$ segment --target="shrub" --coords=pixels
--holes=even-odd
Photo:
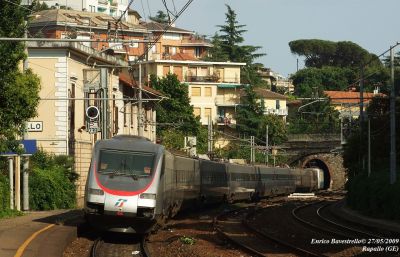
[[[10,203],[10,202],[9,181],[7,177],[1,174],[0,175],[0,212],[3,212],[9,209]]]
[[[29,183],[30,191],[30,205],[31,209],[40,210],[48,210],[62,208],[72,208],[75,206],[76,198],[76,189],[74,183],[79,176],[73,171],[73,160],[67,156],[56,156],[48,154],[42,151],[38,151],[31,159],[32,163]]]
[[[379,173],[374,173],[368,178],[364,173],[351,178],[348,182],[347,187],[348,191],[347,198],[347,202],[350,207],[367,215],[379,218],[394,219],[400,219],[400,198],[398,197],[400,194],[400,181],[392,185],[389,184],[389,176],[388,172],[377,172]]]

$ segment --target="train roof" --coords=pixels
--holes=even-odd
[[[120,150],[130,151],[147,152],[158,152],[164,149],[163,145],[156,144],[144,137],[127,135],[118,135],[110,139],[100,140],[96,142],[96,148],[102,148]]]

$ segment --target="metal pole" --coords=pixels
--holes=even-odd
[[[143,136],[143,132],[142,115],[142,65],[143,64],[139,63],[139,84],[138,101],[138,134],[139,136]]]
[[[370,127],[370,119],[368,119],[368,177],[370,176],[371,172],[371,139],[370,132],[371,134]]]
[[[269,159],[269,134],[268,136],[269,130],[269,125],[267,125],[266,128],[266,164],[268,167]]]
[[[395,47],[391,47],[390,50],[390,55],[391,77],[391,83],[392,89],[391,87],[390,102],[390,140],[391,144],[390,153],[390,184],[394,184],[396,181],[396,124],[395,126],[396,119],[396,115],[395,110],[396,112],[395,100],[396,102],[395,93],[394,68],[394,57],[393,48]]]
[[[107,68],[101,68],[100,71],[100,78],[102,97],[103,98],[102,103],[101,117],[101,121],[102,139],[107,139],[108,137],[108,121],[107,117],[108,107],[108,100],[107,102],[108,96],[108,75]]]
[[[29,157],[25,157],[23,161],[23,209],[24,211],[28,211],[29,209],[29,174],[28,170],[29,164]]]
[[[20,161],[21,157],[20,156],[16,156],[15,158],[16,162],[15,167],[15,202],[16,208],[19,212],[21,210],[20,195],[20,167],[21,163]]]
[[[210,129],[210,117],[208,117],[208,153],[211,153],[211,145],[210,147],[211,143],[211,139],[210,134],[211,136]]]
[[[10,209],[14,209],[14,168],[13,157],[10,157],[9,160],[9,174],[10,192]]]
[[[29,157],[25,157],[27,158],[23,158],[23,173],[22,171],[23,177],[23,188],[22,192],[23,196],[23,210],[28,212],[29,208],[29,175],[28,171],[29,163]],[[29,67],[28,58],[28,50],[26,44],[25,46],[25,50],[26,58],[24,59],[23,66],[23,71],[26,72]],[[24,38],[28,38],[27,23],[27,21],[24,21],[25,28],[24,33]],[[24,129],[23,135],[23,139],[27,138],[26,137],[26,129]],[[27,126],[25,122],[25,127]]]
[[[364,116],[363,111],[364,113],[363,94],[363,87],[364,71],[363,67],[361,67],[360,72],[360,80],[359,84],[360,90],[360,101],[359,105],[360,109],[359,113],[359,117],[360,125],[359,123],[360,129],[360,140],[359,161],[361,165],[359,166],[362,167],[363,172],[365,171],[365,167],[364,156],[363,152],[362,152],[364,148],[363,143],[363,128]]]
[[[211,142],[210,146],[211,148],[211,152],[213,152],[213,145],[214,147],[213,140],[213,125],[211,113],[209,117],[210,121],[210,136]]]

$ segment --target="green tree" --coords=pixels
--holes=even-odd
[[[45,2],[41,3],[40,2],[35,0],[35,2],[34,0],[30,6],[31,11],[34,12],[38,12],[43,10],[47,10],[51,9]]]
[[[155,16],[150,16],[149,19],[155,22],[161,23],[164,24],[168,24],[169,22],[169,16],[165,13],[163,11],[159,10]]]
[[[382,66],[382,65],[379,59],[376,55],[370,53],[355,43],[347,41],[335,42],[316,39],[309,39],[305,40],[299,40],[288,42],[292,53],[305,57],[305,66],[308,67],[322,68],[324,66],[347,67],[358,69],[362,66],[368,65],[369,66]]]
[[[0,42],[0,56],[1,60],[0,65],[0,152],[8,150],[14,150],[17,145],[15,141],[17,135],[22,135],[25,128],[25,122],[36,115],[36,110],[39,100],[38,96],[40,83],[38,77],[32,73],[29,69],[23,72],[20,71],[18,66],[27,57],[24,53],[25,45],[21,42],[6,42]],[[24,37],[24,10],[19,6],[20,0],[10,0],[12,2],[0,1],[0,37]]]
[[[260,64],[253,64],[254,60],[265,55],[265,54],[256,52],[262,48],[259,46],[243,45],[244,39],[243,34],[248,30],[242,29],[247,25],[242,25],[238,24],[236,12],[227,4],[226,23],[223,25],[216,25],[220,28],[219,33],[216,33],[212,39],[214,47],[210,52],[210,56],[206,60],[215,61],[224,61],[243,62],[247,64],[242,70],[241,74],[242,76],[242,83],[256,84],[261,81],[256,69]]]
[[[295,86],[295,95],[303,97],[313,97],[322,96],[324,90],[344,91],[348,90],[349,85],[355,81],[356,81],[357,76],[354,71],[349,68],[344,68],[329,66],[325,66],[321,68],[316,68],[312,67],[300,70],[292,76],[293,82]]]
[[[211,40],[211,42],[213,46],[209,51],[209,55],[204,57],[203,60],[208,61],[224,61],[224,62],[229,60],[228,54],[222,50],[222,43],[221,38],[218,33],[215,33]]]
[[[168,73],[166,77],[158,78],[153,74],[150,79],[152,87],[153,87],[163,93],[166,98],[156,104],[157,122],[161,124],[160,128],[157,132],[161,133],[169,127],[161,125],[168,124],[187,135],[195,135],[199,132],[200,123],[198,119],[194,117],[193,108],[190,104],[190,100],[188,94],[188,86],[185,84],[180,82],[175,74]]]

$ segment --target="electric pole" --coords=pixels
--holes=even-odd
[[[391,78],[391,83],[390,106],[390,140],[391,144],[390,153],[390,184],[394,184],[396,181],[396,123],[396,105],[395,107],[396,98],[394,75],[394,55],[393,50],[398,44],[394,45],[396,46],[390,47],[390,56]]]
[[[138,101],[138,116],[137,114],[138,122],[138,134],[139,136],[143,136],[143,132],[142,107],[142,65],[143,64],[139,63],[139,84]]]

